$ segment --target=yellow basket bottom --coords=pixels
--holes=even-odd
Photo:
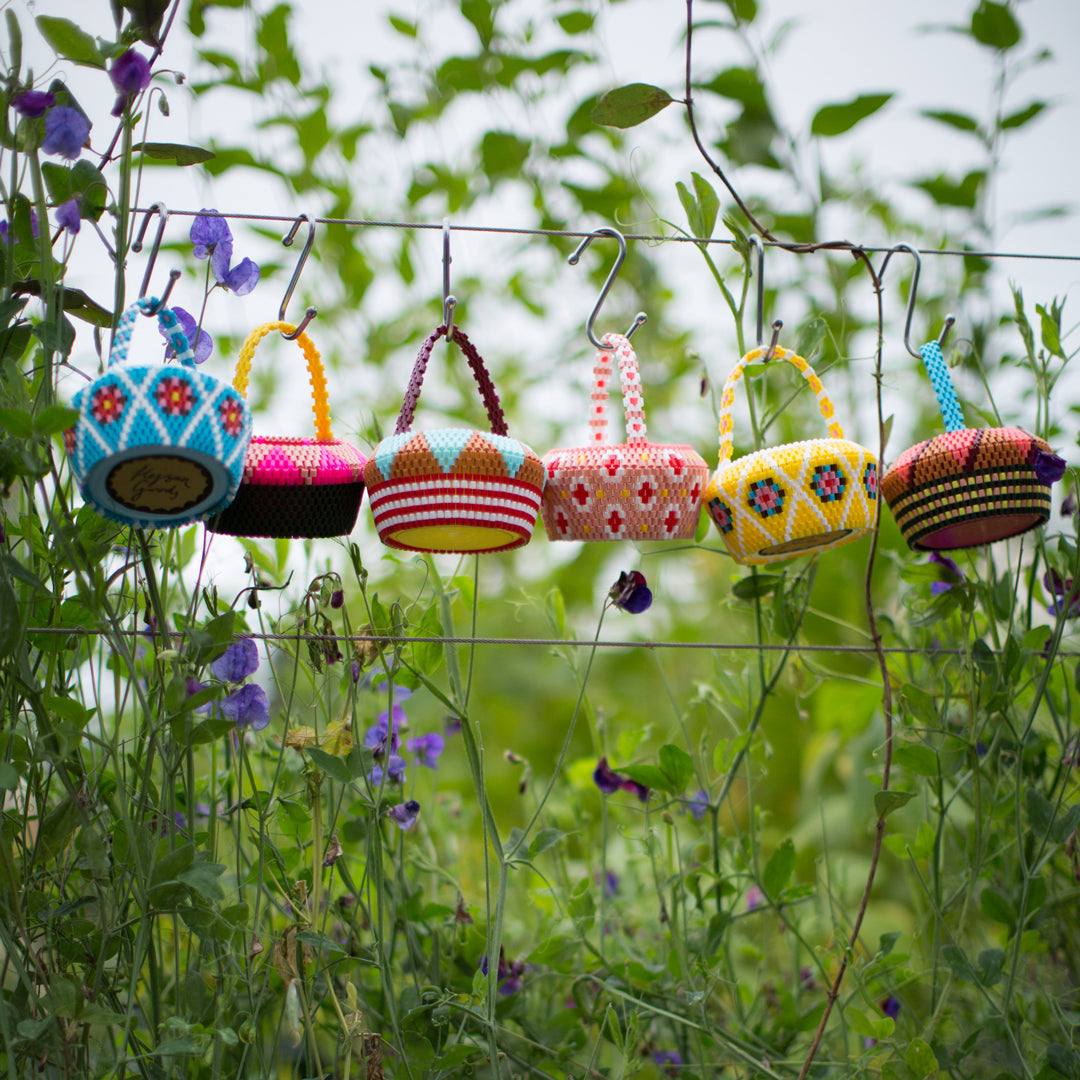
[[[428,525],[393,530],[390,534],[395,543],[419,551],[480,552],[499,549],[522,542],[520,533],[507,529],[460,524]]]

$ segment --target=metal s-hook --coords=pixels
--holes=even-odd
[[[591,343],[598,349],[605,349],[604,344],[597,338],[594,328],[596,320],[603,304],[625,260],[627,253],[626,239],[617,229],[604,226],[587,235],[568,259],[569,265],[576,265],[584,251],[595,238],[602,236],[609,236],[617,240],[619,251],[616,261],[608,275],[586,324],[586,333]],[[632,325],[626,332],[625,337],[630,338],[647,319],[645,312],[638,312]]]
[[[756,313],[755,333],[757,348],[762,348],[764,341],[764,279],[763,275],[764,245],[760,237],[752,234],[748,239],[751,248],[757,252]],[[783,323],[781,319],[776,319],[771,323],[772,333],[771,342],[759,358],[761,362],[766,363],[772,359],[775,353]],[[752,265],[751,275],[755,274]]]
[[[879,283],[883,279],[885,270],[892,255],[898,251],[904,251],[911,255],[914,261],[914,268],[906,310],[904,334],[904,345],[907,352],[915,359],[923,360],[921,352],[914,349],[910,341],[910,337],[921,269],[921,258],[918,252],[912,245],[900,242],[887,252],[877,273]],[[956,319],[952,313],[946,315],[943,326],[937,341],[938,346],[942,347]]]
[[[316,229],[315,220],[305,212],[298,216],[282,240],[283,246],[290,247],[302,223],[306,222],[308,226],[308,233],[302,250],[280,306],[278,315],[279,321],[286,321],[286,309],[295,289],[302,271],[313,247]],[[315,307],[309,305],[299,325],[290,333],[281,332],[286,340],[295,340],[319,313]]]
[[[139,293],[139,299],[147,296],[151,277],[162,242],[169,215],[165,202],[158,201],[154,203],[145,215],[131,247],[132,252],[138,253],[142,251],[149,222],[155,213],[159,215],[158,225],[150,250]],[[179,269],[170,270],[169,281],[164,292],[152,310],[145,311],[147,315],[155,315],[165,306],[172,291],[181,274]]]
[[[443,323],[447,329],[446,337],[448,343],[454,341],[454,314],[457,303],[456,298],[450,293],[450,266],[453,261],[450,250],[450,225],[449,218],[445,217],[442,223],[443,245],[442,261],[443,273]]]

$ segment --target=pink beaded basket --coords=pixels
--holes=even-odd
[[[480,355],[460,328],[453,329],[453,339],[464,355],[476,381],[490,421],[490,432],[461,428],[411,429],[432,347],[449,329],[441,324],[421,346],[393,435],[381,440],[372,453],[364,470],[375,524],[383,543],[392,548],[419,552],[485,553],[509,550],[529,543],[539,512],[545,474],[538,454],[510,436],[498,397]]]
[[[306,357],[312,390],[316,437],[253,436],[247,450],[241,482],[235,500],[207,526],[216,532],[239,536],[281,538],[317,538],[349,535],[355,525],[364,492],[363,471],[366,459],[355,447],[334,438],[331,430],[325,375],[320,355],[307,335],[301,332],[295,339]],[[295,326],[278,320],[261,325],[250,334],[239,353],[234,388],[245,397],[255,348],[271,331],[295,332]]]
[[[544,524],[550,539],[594,541],[687,539],[694,535],[700,514],[702,495],[708,476],[708,465],[689,445],[656,444],[647,441],[642,391],[636,356],[626,335],[606,334],[596,355],[590,422],[592,442],[587,446],[551,450],[543,459],[547,479],[542,508]],[[623,395],[627,442],[616,444],[606,442],[608,385],[617,364]]]

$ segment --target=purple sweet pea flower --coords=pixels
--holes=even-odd
[[[344,602],[344,592],[342,589],[338,589],[331,592],[330,603],[330,607],[333,609],[342,609]]]
[[[1080,587],[1074,587],[1073,579],[1063,579],[1057,571],[1051,570],[1044,575],[1043,584],[1045,589],[1053,594],[1054,599],[1048,607],[1049,614],[1056,617],[1064,610],[1067,618],[1080,617]]]
[[[1060,480],[1064,474],[1067,464],[1063,458],[1056,454],[1037,451],[1035,457],[1034,470],[1039,481],[1045,484],[1051,484]]]
[[[257,731],[266,727],[270,723],[269,700],[265,690],[257,684],[246,684],[221,702],[221,710],[224,716],[235,721],[239,728],[248,727]]]
[[[620,885],[620,881],[618,876],[614,871],[608,870],[605,874],[603,886],[603,894],[606,899],[613,899],[619,893]]]
[[[186,310],[178,306],[172,308],[187,339],[189,344],[193,349],[195,364],[201,364],[209,357],[213,348],[213,339],[207,332],[199,329],[196,319]],[[168,343],[170,339],[170,332],[159,325],[158,332]],[[175,352],[169,344],[166,349],[166,358],[171,358],[175,356]],[[195,342],[196,331],[198,331],[198,338]]]
[[[409,751],[417,755],[416,764],[422,765],[432,769],[438,769],[438,758],[443,751],[445,744],[443,736],[437,733],[433,732],[428,734],[409,739],[406,744]]]
[[[897,1018],[901,1010],[900,1002],[890,994],[881,1004],[881,1009],[884,1014],[894,1020]]]
[[[199,259],[210,258],[212,271],[216,281],[221,282],[228,273],[232,257],[233,241],[231,230],[225,218],[216,216],[216,210],[204,210],[194,218],[189,234],[189,238],[194,247],[194,256]]]
[[[29,119],[39,119],[51,108],[55,105],[55,96],[50,92],[31,90],[26,90],[16,96],[12,101],[12,107],[22,116]]]
[[[404,759],[395,753],[390,753],[386,763],[386,779],[387,783],[399,784],[404,781],[405,775],[406,763]],[[369,774],[369,780],[373,786],[380,786],[383,782],[383,769],[381,765],[375,765]]]
[[[73,197],[58,206],[56,210],[56,220],[59,225],[73,235],[79,232],[81,225],[81,217],[79,209],[79,201],[77,197]]]
[[[41,149],[48,154],[55,154],[71,161],[78,159],[88,138],[91,127],[90,121],[77,109],[67,106],[56,106],[47,113],[44,120],[45,134]]]
[[[110,77],[118,94],[111,113],[113,117],[120,117],[134,97],[146,89],[150,81],[150,65],[148,60],[133,49],[128,49],[114,61],[110,71]]]
[[[399,726],[407,720],[404,710],[395,704],[392,721],[388,711],[383,712],[378,715],[376,724],[368,729],[365,735],[365,745],[372,750],[375,758],[379,758],[388,751],[393,755],[397,752],[400,746]]]
[[[614,606],[628,613],[636,614],[645,611],[652,603],[652,594],[647,585],[644,575],[637,571],[621,572],[617,581],[608,594]]]
[[[955,585],[963,583],[965,579],[964,575],[954,560],[947,556],[935,551],[930,554],[930,561],[942,567],[944,576],[942,580],[932,582],[930,587],[932,595],[938,596],[949,590]]]
[[[757,885],[751,885],[746,894],[746,911],[751,912],[759,908],[764,901],[764,895],[761,890]]]
[[[1077,498],[1073,493],[1069,493],[1063,499],[1060,508],[1060,515],[1063,517],[1070,517],[1077,513],[1078,505]]]
[[[243,296],[252,292],[259,280],[260,274],[260,267],[249,258],[245,257],[237,266],[228,269],[224,275],[218,279],[221,285],[238,296]]]
[[[681,1056],[677,1051],[667,1050],[662,1050],[652,1052],[653,1059],[656,1064],[662,1066],[681,1066],[683,1063]]]
[[[497,971],[498,989],[499,995],[508,996],[522,989],[522,977],[526,969],[526,963],[521,960],[516,960],[507,965],[504,952],[500,950],[499,962]],[[477,968],[484,974],[488,974],[488,961],[485,953],[481,958]]]
[[[252,638],[241,638],[230,645],[222,655],[211,664],[211,670],[215,677],[224,682],[237,684],[256,672],[259,666],[258,648]]]
[[[708,793],[703,789],[699,789],[690,799],[686,801],[686,807],[688,811],[695,820],[700,820],[707,814],[710,805]]]
[[[387,811],[387,815],[397,824],[402,831],[407,831],[413,826],[420,811],[420,803],[414,800],[409,801],[390,807]]]
[[[626,790],[635,793],[641,802],[648,801],[649,789],[644,785],[636,781],[621,776],[609,767],[606,757],[600,759],[593,773],[593,779],[599,789],[605,794],[612,794],[619,790]]]

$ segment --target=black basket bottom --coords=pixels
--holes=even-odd
[[[244,537],[283,538],[318,538],[344,536],[350,534],[356,522],[365,486],[362,481],[342,484],[320,485],[264,485],[241,483],[235,499],[218,515],[207,521],[207,527],[213,532]]]

